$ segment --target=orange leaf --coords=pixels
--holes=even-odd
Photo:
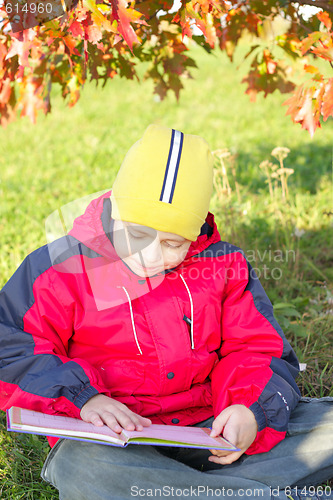
[[[11,93],[12,88],[11,87],[11,82],[10,78],[7,78],[0,82],[0,102],[3,103],[7,103],[9,100]]]
[[[317,127],[320,127],[319,114],[319,101],[313,100],[313,97],[316,89],[312,88],[305,89],[302,84],[288,100],[283,103],[285,105],[290,104],[286,114],[290,114],[293,122],[301,124],[304,129],[308,130],[312,137]]]
[[[43,101],[42,94],[42,79],[40,78],[37,79],[30,75],[24,78],[20,87],[21,93],[20,97],[18,101],[18,107],[22,107],[21,117],[27,116],[33,124],[35,124],[38,110],[43,108],[46,112],[47,103]]]
[[[324,59],[329,61],[333,61],[333,45],[331,42],[330,46],[326,47],[320,47],[314,48],[312,49],[312,53]]]
[[[274,74],[276,70],[277,64],[277,62],[272,59],[270,51],[269,51],[265,49],[263,52],[263,57],[266,64],[266,70],[268,74]]]
[[[91,14],[91,19],[92,17],[93,21],[98,27],[102,27],[108,31],[115,33],[116,31],[109,20],[100,12],[94,0],[84,0]]]
[[[321,110],[323,116],[323,120],[326,121],[329,116],[333,116],[333,78],[330,78],[327,83],[325,87],[325,93],[324,93],[322,105]]]
[[[70,55],[74,55],[73,54],[80,56],[81,55],[79,51],[77,50],[76,45],[77,41],[72,37],[69,35],[62,37],[62,39],[69,51]]]
[[[327,11],[322,11],[318,13],[317,12],[317,16],[320,21],[325,25],[328,31],[330,31],[332,26],[332,22]]]
[[[303,128],[307,129],[312,137],[317,126],[319,124],[315,122],[312,107],[312,93],[308,90],[305,94],[302,102],[297,114],[295,115],[294,120],[297,123],[301,123]]]
[[[102,32],[101,27],[94,23],[89,12],[89,16],[82,22],[82,26],[84,30],[85,39],[92,43],[96,45],[102,38],[103,36]]]
[[[309,36],[303,39],[301,43],[301,47],[302,55],[303,55],[322,37],[322,33],[318,31],[317,31],[309,34]]]
[[[312,65],[305,64],[304,66],[304,70],[308,73],[310,73],[314,74],[319,73],[319,69],[316,67]]]

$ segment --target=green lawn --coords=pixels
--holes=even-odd
[[[25,118],[0,130],[0,287],[4,284],[27,254],[46,242],[45,220],[55,210],[75,200],[111,187],[117,171],[126,152],[152,121],[205,137],[212,149],[228,148],[235,160],[235,177],[227,170],[232,192],[219,200],[215,193],[211,204],[222,238],[242,247],[247,253],[275,307],[277,317],[302,362],[307,364],[307,369],[298,379],[303,395],[318,396],[333,395],[332,384],[333,252],[332,230],[333,210],[332,173],[333,121],[329,119],[312,139],[299,125],[292,124],[282,104],[286,97],[276,93],[264,99],[261,95],[254,104],[244,94],[245,86],[240,83],[245,68],[235,71],[242,54],[236,55],[236,64],[232,65],[224,55],[218,53],[209,57],[199,49],[194,49],[200,70],[193,70],[194,80],[187,80],[179,103],[172,94],[162,103],[152,95],[152,83],[115,79],[103,89],[87,83],[77,105],[69,110],[61,99],[59,89],[54,89],[51,116],[40,115],[35,127]],[[54,490],[39,479],[39,471],[48,450],[45,440],[35,436],[6,434],[3,424],[0,436],[0,499],[57,499]],[[270,197],[265,175],[259,164],[266,159],[277,162],[270,154],[275,146],[289,147],[290,151],[284,165],[295,170],[288,180],[290,199],[285,201],[278,187],[274,201]]]

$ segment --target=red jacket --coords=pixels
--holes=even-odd
[[[112,244],[110,192],[93,201],[82,216],[76,219],[69,235],[39,249],[28,256],[0,293],[0,408],[19,406],[47,413],[79,417],[82,405],[95,394],[103,393],[120,401],[139,414],[150,417],[153,423],[191,425],[218,413],[231,404],[244,404],[254,412],[259,428],[257,438],[248,450],[248,454],[266,451],[284,438],[291,410],[297,405],[300,395],[294,380],[299,370],[297,358],[273,315],[272,306],[241,249],[221,241],[213,215],[209,212],[197,240],[191,244],[185,260],[175,268],[146,279],[138,277],[119,259]]]

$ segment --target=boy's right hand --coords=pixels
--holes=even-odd
[[[81,409],[80,415],[83,421],[102,427],[105,424],[112,430],[117,433],[121,433],[123,429],[132,431],[134,430],[138,431],[143,430],[143,428],[151,425],[152,421],[133,412],[125,405],[114,399],[102,394],[97,394],[86,402]]]

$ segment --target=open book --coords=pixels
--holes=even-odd
[[[56,415],[50,415],[34,411],[23,409],[16,407],[12,407],[7,412],[7,430],[11,431],[52,436],[111,445],[118,446],[126,446],[130,444],[172,446],[195,448],[220,449],[234,451],[240,450],[223,438],[219,437],[213,438],[209,436],[211,429],[207,428],[161,425],[152,424],[141,431],[132,431],[124,430],[119,434],[115,433],[105,425],[102,428],[75,418]]]

